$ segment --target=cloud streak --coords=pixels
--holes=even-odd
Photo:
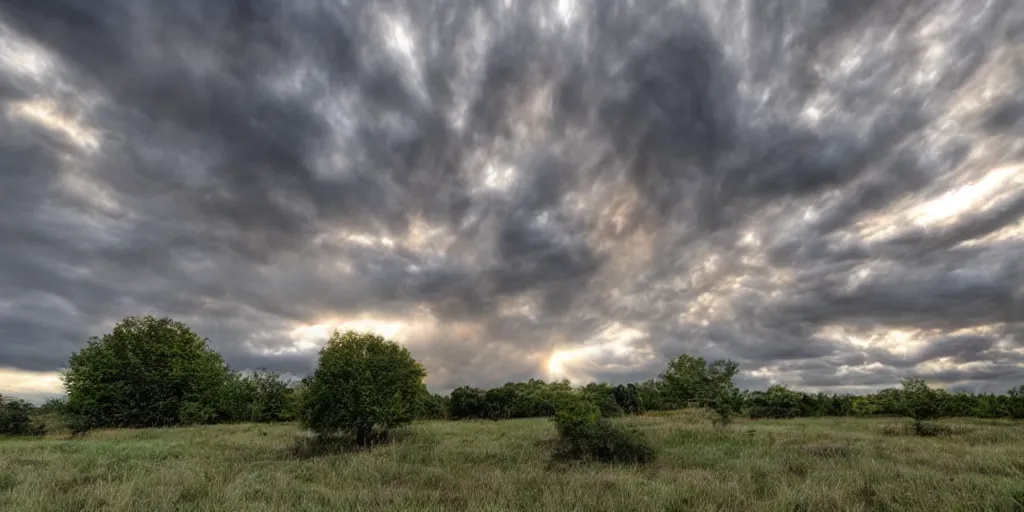
[[[0,366],[54,372],[83,341],[128,314],[168,314],[191,324],[238,368],[266,367],[299,375],[309,371],[325,332],[334,326],[376,329],[402,341],[425,363],[435,390],[537,377],[624,380],[652,377],[679,352],[738,360],[749,385],[781,382],[820,390],[891,385],[910,373],[944,384],[1003,390],[1024,376],[1024,147],[1020,141],[1024,10],[1009,1],[871,2],[694,1],[422,2],[241,1],[31,2],[0,0],[0,162]]]

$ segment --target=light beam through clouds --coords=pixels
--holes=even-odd
[[[237,369],[269,368],[293,375],[307,374],[331,328],[368,328],[403,342],[428,369],[430,387],[441,392],[462,384],[487,386],[534,377],[623,382],[651,378],[679,353],[739,361],[743,386],[782,383],[806,390],[877,390],[913,373],[940,385],[1002,391],[1024,380],[1024,257],[1024,7],[1013,1],[865,2],[756,0],[348,1],[194,0],[0,2],[0,354],[0,391],[45,396],[71,352],[130,313],[169,315],[193,325]]]

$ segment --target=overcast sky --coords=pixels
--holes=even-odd
[[[60,390],[57,375],[71,353],[127,315],[166,314],[191,325],[237,369],[268,368],[297,376],[311,371],[319,347],[333,328],[371,329],[404,343],[427,368],[430,388],[442,392],[462,384],[489,386],[533,377],[622,382],[653,378],[679,353],[739,361],[745,388],[784,383],[799,389],[854,392],[896,385],[902,376],[923,376],[936,385],[1001,392],[1024,380],[1024,5],[1017,1],[671,0],[602,1],[114,0],[0,0],[0,392],[37,398]]]

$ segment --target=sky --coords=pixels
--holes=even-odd
[[[738,361],[742,388],[779,384],[810,391],[861,392],[895,385],[912,375],[946,388],[1001,392],[1024,380],[1024,5],[1013,0],[912,2],[879,0],[387,1],[333,0],[0,0],[0,393],[39,398],[61,392],[58,374],[72,353],[128,315],[166,315],[188,323],[237,370],[265,368],[298,377],[313,370],[319,348],[334,329],[373,330],[405,345],[428,370],[428,387],[441,393],[460,385],[490,386],[531,378],[630,382],[656,377],[679,354]]]

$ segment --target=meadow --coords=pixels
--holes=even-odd
[[[293,423],[216,425],[184,428],[95,430],[75,438],[60,432],[40,438],[0,438],[0,510],[21,512],[92,511],[301,511],[306,510],[395,511],[652,511],[659,510],[787,511],[872,510],[943,511],[1024,511],[1024,423],[1007,420],[947,419],[943,436],[921,437],[906,434],[907,420],[896,418],[807,418],[784,420],[738,420],[726,427],[715,427],[703,411],[686,410],[627,417],[614,420],[642,430],[657,449],[657,459],[645,466],[553,461],[550,453],[556,429],[548,419],[441,421],[417,422],[400,430],[392,443],[369,449],[315,455],[295,450],[305,434]]]

